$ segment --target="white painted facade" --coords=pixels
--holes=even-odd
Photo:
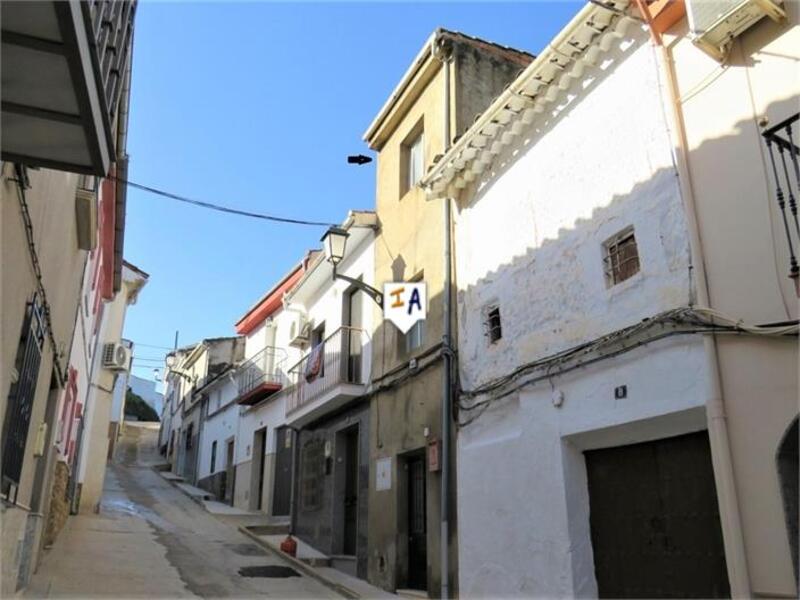
[[[629,326],[667,309],[689,305],[691,293],[689,238],[662,100],[656,55],[643,28],[632,28],[624,39],[609,51],[595,79],[572,98],[569,108],[551,121],[519,136],[524,142],[510,148],[504,164],[460,200],[455,223],[460,372],[463,388],[468,390],[525,364]],[[471,424],[460,429],[457,443],[460,593],[466,597],[597,597],[589,524],[589,501],[583,451],[667,437],[705,429],[708,386],[702,341],[696,337],[672,338],[526,387],[495,403]],[[631,278],[609,288],[604,271],[604,241],[632,225],[637,243],[641,270]],[[500,306],[502,339],[490,344],[485,326],[487,306]],[[626,384],[628,398],[615,400],[614,389]]]
[[[238,427],[240,407],[235,401],[237,394],[237,387],[230,372],[210,385],[205,392],[208,397],[207,411],[200,436],[200,452],[198,472],[198,479],[202,479],[226,469],[226,446],[228,439],[236,437]],[[211,468],[212,446],[216,441],[216,453],[213,472]]]

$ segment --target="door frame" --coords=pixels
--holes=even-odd
[[[358,556],[359,519],[362,508],[360,494],[360,479],[362,430],[360,421],[356,421],[334,431],[335,463],[333,489],[333,533],[332,537],[333,553],[348,556]],[[355,469],[355,483],[356,512],[354,521],[355,531],[355,550],[353,554],[345,554],[344,550],[345,544],[346,520],[345,493],[346,489],[348,464],[347,459],[347,440],[352,435],[356,437]]]
[[[428,473],[427,454],[425,448],[420,448],[396,456],[396,479],[398,483],[397,490],[397,554],[396,575],[397,589],[410,589],[410,570],[411,560],[409,544],[409,498],[410,490],[409,465],[412,461],[421,460],[424,466],[425,504],[426,536],[426,558],[430,559],[431,529],[428,525],[428,501],[430,497],[430,486],[428,480]],[[421,591],[427,590],[430,585],[430,573],[426,572],[425,583],[425,588],[420,588]]]

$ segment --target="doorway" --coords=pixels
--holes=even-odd
[[[427,590],[427,535],[426,492],[426,466],[424,454],[410,457],[406,461],[407,473],[407,534],[408,554],[407,587],[411,589]]]
[[[287,426],[276,428],[275,480],[274,484],[272,516],[285,516],[290,514],[292,475],[292,432]]]
[[[235,439],[229,439],[226,444],[226,471],[222,494],[224,502],[232,506],[234,503],[234,494],[235,472],[234,457],[235,443]]]
[[[363,315],[363,294],[356,287],[351,287],[346,293],[344,308],[343,322],[348,328],[344,330],[345,337],[342,341],[344,353],[347,358],[345,377],[348,383],[360,383],[362,366],[362,343],[361,334]]]
[[[632,445],[585,451],[590,507],[590,528],[599,598],[685,597],[724,598],[730,595],[708,436],[706,431]]]
[[[338,539],[335,543],[335,548],[338,553],[349,556],[355,556],[357,552],[358,520],[359,506],[359,426],[355,425],[337,433],[336,437],[337,467],[337,492],[336,497],[342,499],[336,510],[341,511],[341,528],[337,527]]]
[[[265,427],[254,432],[253,447],[253,454],[250,496],[251,501],[250,504],[251,510],[262,510],[265,463],[265,459],[267,428]]]

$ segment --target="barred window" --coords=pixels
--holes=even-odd
[[[14,502],[16,502],[16,492],[19,487],[25,451],[32,412],[46,330],[42,308],[36,295],[27,305],[21,334],[17,349],[12,377],[12,381],[9,391],[3,429],[2,482],[2,492],[9,500],[13,486],[14,492]]]
[[[611,238],[604,243],[604,268],[607,287],[611,287],[635,275],[640,269],[638,250],[633,227],[628,227]]]
[[[320,439],[308,441],[303,447],[302,455],[301,497],[302,503],[302,508],[307,511],[312,511],[321,508],[322,502],[322,492],[324,472],[324,442]]]
[[[490,343],[495,343],[502,338],[502,332],[500,312],[499,306],[487,306],[486,313],[485,325],[488,338]]]

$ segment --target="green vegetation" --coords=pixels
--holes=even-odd
[[[124,411],[125,417],[134,417],[139,421],[144,421],[157,422],[160,420],[158,415],[153,408],[146,403],[140,396],[136,394],[128,387],[126,394],[125,408]]]

